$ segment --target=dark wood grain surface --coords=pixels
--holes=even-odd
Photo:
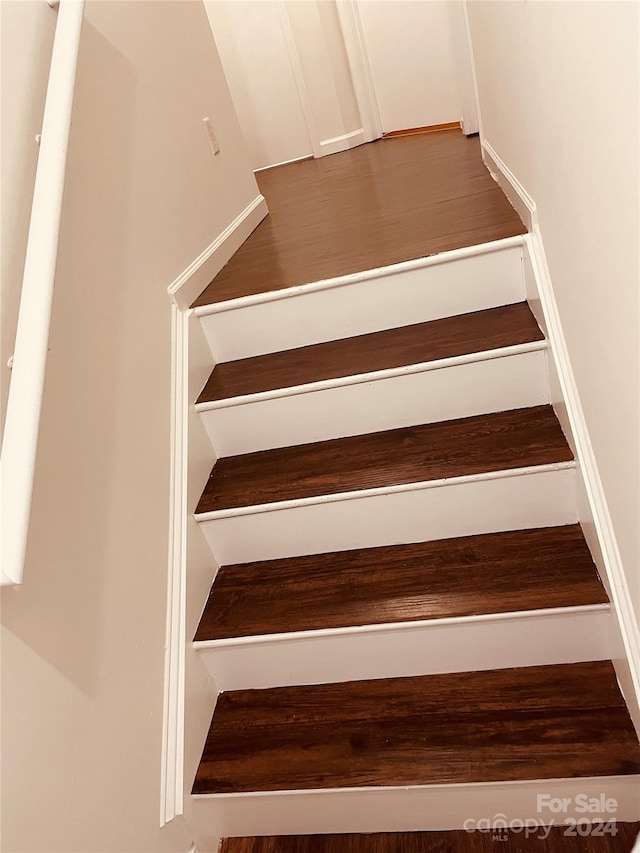
[[[325,158],[296,163],[259,173],[258,184],[269,205],[270,215],[263,221],[193,305],[203,305],[358,272],[450,250],[525,233],[525,227],[481,161],[479,139],[467,139],[457,130],[382,140]]]
[[[218,459],[196,509],[200,513],[215,510],[417,482],[571,460],[572,454],[550,406],[540,406],[450,421],[417,426]]]
[[[196,641],[284,632],[385,623],[602,603],[608,600],[578,524],[559,527],[481,535],[413,544],[346,551],[220,567],[195,636]]]
[[[510,853],[631,853],[636,838],[640,830],[640,822],[630,823],[621,822],[612,825],[602,836],[591,834],[585,837],[568,834],[567,828],[560,826],[546,827],[526,834],[522,831],[468,832],[461,830],[452,831],[292,836],[273,836],[224,839],[220,853],[495,853],[500,850]]]
[[[540,340],[544,337],[526,303],[520,303],[330,342],[219,364],[215,367],[197,402],[205,402],[393,368]]]
[[[229,792],[440,783],[459,783],[635,774],[640,773],[640,748],[610,661],[573,664],[257,690],[225,692],[219,698],[195,780],[193,793]]]

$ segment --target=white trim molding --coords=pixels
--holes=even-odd
[[[194,300],[219,272],[268,213],[267,203],[263,195],[257,195],[238,215],[169,286],[168,291],[171,298],[181,310],[186,310]]]
[[[356,147],[368,141],[363,127],[355,130],[336,137],[327,139],[320,141],[320,148],[321,156],[337,153]]]
[[[172,337],[171,372],[170,500],[167,601],[161,773],[161,794],[160,825],[162,826],[183,812],[184,738],[185,661],[186,639],[187,499],[188,449],[188,389],[189,343],[188,332],[189,312],[182,312],[175,303],[171,305]]]
[[[640,730],[640,632],[604,491],[572,367],[545,253],[535,201],[485,138],[481,142],[486,165],[530,230],[523,240],[525,261],[532,272],[530,289],[527,295],[534,308],[538,306],[549,344],[548,352],[552,361],[550,367],[558,384],[561,400],[555,401],[554,407],[575,453],[579,483],[586,497],[586,506],[579,515],[583,527],[592,526],[598,542],[589,542],[594,557],[610,595],[627,660],[615,662],[617,674],[636,727]]]
[[[265,199],[259,194],[184,271],[167,288],[171,306],[171,405],[169,526],[165,658],[162,741],[160,822],[162,826],[184,812],[185,691],[187,586],[189,471],[189,410],[193,391],[190,387],[190,320],[193,312],[188,306],[215,276],[268,212]]]
[[[514,174],[502,160],[487,140],[483,138],[481,143],[483,160],[493,178],[499,185],[518,214],[531,233],[538,226],[536,207],[535,203],[531,197]]]

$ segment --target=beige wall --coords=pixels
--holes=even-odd
[[[640,615],[639,490],[639,420],[640,366],[639,341],[639,136],[638,129],[639,73],[638,58],[639,8],[636,2],[472,2],[468,6],[477,73],[484,136],[537,203],[540,226],[571,362],[635,606]]]
[[[192,840],[181,819],[159,830],[160,774],[169,495],[170,311],[166,287],[258,194],[201,2],[102,2],[87,3],[72,134],[30,537],[23,585],[2,592],[2,849],[8,851],[187,852]],[[210,115],[220,143],[221,154],[213,159],[201,121]]]
[[[0,436],[3,430],[10,376],[7,361],[13,352],[30,213],[30,202],[33,194],[38,148],[35,137],[41,129],[49,66],[57,15],[45,2],[24,2],[20,0],[1,0],[0,9],[2,72],[0,91],[1,187],[1,207],[0,298],[2,307],[0,334]]]

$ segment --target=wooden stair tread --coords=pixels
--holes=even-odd
[[[596,853],[631,853],[640,828],[640,822],[617,822],[600,836],[592,832],[587,836],[567,835],[567,826],[544,827],[544,831],[526,833],[522,831],[468,832],[464,830],[354,834],[243,837],[223,839],[220,853],[493,853],[502,848],[519,853]]]
[[[432,619],[604,603],[608,601],[578,524],[568,526],[480,535],[413,544],[328,553],[220,567],[195,636],[195,641],[331,628]]]
[[[572,454],[551,407],[545,405],[447,421],[258,452],[219,459],[215,465],[197,507],[197,513],[412,483],[572,460]]]
[[[640,747],[610,661],[547,666],[228,692],[220,695],[193,787],[193,794],[218,793],[482,782],[640,774]]]
[[[339,340],[223,363],[216,365],[197,403],[214,401],[366,373],[395,368],[542,340],[543,336],[527,304],[519,303]]]
[[[286,288],[381,267],[442,252],[524,234],[527,230],[482,161],[479,139],[464,137],[458,129],[431,134],[378,141],[324,158],[289,164],[257,174],[258,186],[268,202],[269,213],[193,304],[199,306]]]

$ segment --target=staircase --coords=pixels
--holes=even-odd
[[[586,819],[574,796],[615,798],[615,814],[593,808],[587,820],[637,820],[640,747],[611,662],[620,654],[611,605],[578,522],[576,461],[551,405],[552,355],[526,298],[522,237],[518,236],[342,279],[200,305],[196,309],[216,363],[196,406],[218,456],[195,513],[219,566],[194,641],[221,691],[193,786],[197,810],[224,836],[267,836],[324,833],[447,831],[435,849],[487,849],[492,836],[475,833],[477,848],[463,830],[494,817],[547,824]],[[227,850],[313,850],[272,841],[230,844]],[[403,851],[433,849],[417,836],[394,836]],[[557,829],[537,850],[564,849]],[[549,810],[547,796],[566,799],[561,813]]]

